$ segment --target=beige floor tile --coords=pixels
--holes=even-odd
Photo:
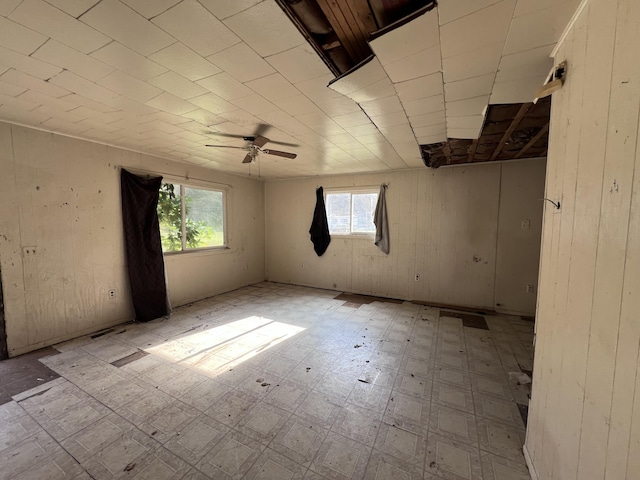
[[[525,463],[522,447],[525,440],[525,430],[512,427],[489,420],[479,420],[477,424],[480,450],[491,453],[519,463]]]
[[[432,392],[432,401],[435,403],[457,409],[464,411],[468,413],[474,414],[474,407],[473,398],[471,392],[468,390],[456,387],[438,382],[434,382]]]
[[[212,478],[223,480],[240,479],[247,473],[253,464],[260,456],[264,450],[265,446],[238,432],[231,431],[221,440],[200,460],[196,466],[197,469]]]
[[[230,431],[229,427],[211,418],[203,413],[180,431],[180,435],[171,438],[165,443],[164,447],[191,465],[196,465],[202,458],[207,453]]]
[[[207,415],[231,427],[235,426],[259,400],[258,398],[253,395],[237,390],[232,390],[224,395],[205,412]]]
[[[429,434],[428,438],[426,459],[425,466],[425,472],[441,477],[447,480],[482,480],[482,475],[480,463],[479,452],[477,448],[466,445],[435,434]]]
[[[291,413],[264,402],[260,402],[250,410],[242,420],[235,428],[242,433],[251,438],[262,443],[266,446],[271,442],[286,423],[291,416]]]
[[[5,480],[13,477],[45,461],[45,459],[54,454],[62,451],[61,447],[56,443],[54,439],[45,432],[41,430],[40,431],[20,441],[16,442],[4,449],[0,451],[0,464],[2,467],[0,470],[0,479]]]
[[[12,480],[33,480],[37,479],[58,480],[74,479],[83,478],[82,475],[86,475],[85,478],[89,478],[80,464],[71,456],[67,453],[60,450],[39,462],[36,463],[12,478]],[[3,474],[0,474],[1,479]]]
[[[201,411],[205,411],[209,408],[221,397],[233,389],[223,382],[213,379],[205,379],[204,381],[188,389],[180,396],[180,400],[194,407]]]
[[[388,388],[373,384],[369,384],[360,382],[357,381],[346,402],[380,413],[385,411],[392,390]]]
[[[265,402],[292,413],[296,411],[296,410],[304,400],[308,393],[299,384],[285,380],[274,386],[266,396],[264,400]]]
[[[427,433],[429,424],[430,404],[428,399],[424,400],[420,398],[394,391],[391,395],[383,418],[384,422],[390,425],[395,425],[406,430],[422,434]]]
[[[329,432],[327,429],[316,423],[305,420],[294,415],[292,416],[278,433],[269,446],[270,448],[304,466],[309,466]]]
[[[472,373],[470,376],[472,391],[479,394],[496,397],[505,400],[513,401],[513,396],[509,384],[503,379],[493,378],[488,376]]]
[[[299,417],[318,424],[327,429],[330,429],[337,415],[340,410],[340,406],[336,405],[324,396],[314,392],[313,392],[306,396],[294,413]]]
[[[365,473],[368,460],[372,450],[371,448],[332,432],[325,439],[310,467],[313,471],[333,480],[353,480],[362,478]]]
[[[466,444],[474,447],[478,447],[478,437],[476,425],[476,416],[435,403],[431,405],[431,411],[429,429],[429,433],[434,433],[451,439],[457,442]]]
[[[531,480],[527,467],[523,464],[519,462],[514,462],[502,457],[485,452],[481,452],[481,460],[484,480]]]
[[[333,432],[351,439],[368,446],[373,446],[379,430],[382,417],[382,414],[350,404],[346,404],[337,415],[331,430]]]
[[[183,402],[176,400],[168,406],[150,417],[141,424],[139,428],[157,441],[163,444],[175,437],[180,435],[184,427],[191,423],[194,419],[200,415],[200,411]]]
[[[385,454],[374,449],[368,462],[367,469],[365,473],[364,480],[423,480],[423,470],[422,466],[417,466],[398,459],[393,456]]]
[[[375,443],[375,449],[381,452],[395,457],[420,468],[424,465],[426,446],[426,435],[420,433],[416,433],[385,423],[381,423]]]
[[[467,371],[451,367],[440,365],[435,365],[433,375],[434,381],[450,385],[459,388],[470,390],[471,388],[471,382],[470,375]]]
[[[492,420],[510,425],[520,429],[524,427],[523,421],[517,406],[514,402],[503,400],[498,398],[485,395],[478,394],[473,396],[477,416],[484,419]]]
[[[302,480],[307,468],[274,451],[268,447],[256,461],[244,478],[247,480]]]

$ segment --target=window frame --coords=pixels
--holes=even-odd
[[[180,186],[181,224],[181,232],[182,244],[180,250],[168,252],[163,250],[163,255],[167,256],[222,251],[230,250],[228,228],[228,210],[230,186],[228,185],[169,176],[163,176],[162,184],[171,184],[175,186]],[[186,248],[186,211],[185,190],[188,188],[218,192],[222,193],[223,237],[223,245],[192,248]]]
[[[324,189],[324,195],[325,207],[327,203],[327,196],[333,194],[350,194],[350,218],[349,233],[330,233],[331,237],[370,239],[375,238],[375,229],[371,232],[352,232],[353,220],[353,195],[364,194],[376,194],[376,204],[379,197],[380,190],[380,186],[359,186],[357,187],[340,187]],[[329,214],[327,211],[327,221],[329,224]],[[375,207],[373,212],[375,215]]]

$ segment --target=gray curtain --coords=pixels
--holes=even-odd
[[[381,184],[380,191],[374,215],[374,223],[376,227],[375,241],[375,245],[379,247],[385,254],[388,254],[390,250],[389,245],[389,238],[387,214],[385,194],[387,185]]]

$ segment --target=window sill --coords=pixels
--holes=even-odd
[[[223,246],[219,247],[209,247],[190,250],[175,252],[163,252],[163,257],[172,257],[176,258],[184,255],[193,256],[200,256],[213,254],[228,253],[231,251],[231,248],[227,246]]]
[[[363,240],[374,241],[375,237],[375,234],[356,234],[352,233],[350,234],[330,234],[331,238],[358,239]]]

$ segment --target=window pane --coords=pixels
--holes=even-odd
[[[326,194],[326,201],[327,215],[329,226],[330,234],[346,234],[350,233],[350,219],[351,215],[350,202],[351,193],[341,193],[339,194]]]
[[[161,186],[157,210],[160,227],[162,246],[164,252],[171,252],[182,251],[181,240],[182,235],[181,230],[181,186],[168,183],[163,183]]]
[[[186,219],[185,217],[186,237],[186,249],[219,246],[224,246],[223,192],[207,190],[197,189],[185,186]]]
[[[352,232],[357,233],[375,233],[375,227],[373,220],[377,199],[377,194],[373,193],[371,194],[353,194],[352,200],[353,204]]]

